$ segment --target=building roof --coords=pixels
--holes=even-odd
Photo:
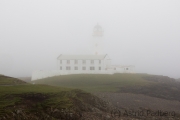
[[[59,55],[57,59],[61,60],[65,59],[66,60],[97,60],[95,59],[101,60],[105,58],[106,56],[107,58],[107,54],[99,55],[66,55],[60,54],[62,55]]]

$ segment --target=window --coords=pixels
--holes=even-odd
[[[99,67],[99,70],[101,70],[101,67]]]
[[[60,60],[60,64],[62,64],[62,60]]]
[[[78,64],[78,60],[76,60],[75,59],[74,64]]]
[[[95,68],[94,67],[90,67],[90,70],[95,70]]]
[[[81,61],[84,63],[82,64],[86,64],[86,60]]]
[[[91,60],[91,64],[94,64],[94,60]]]
[[[70,66],[68,66],[67,65],[66,70],[70,70]]]
[[[78,69],[77,65],[76,67],[74,67],[75,70],[79,70]]]
[[[70,64],[70,60],[67,60],[67,64]]]
[[[62,66],[60,66],[60,70],[62,70]]]
[[[99,64],[101,64],[101,60],[99,60]]]
[[[86,67],[82,67],[82,70],[86,70]]]

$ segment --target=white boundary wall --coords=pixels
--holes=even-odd
[[[64,71],[66,72],[58,70],[54,71],[56,70],[48,71],[36,70],[38,71],[34,71],[32,74],[31,81],[35,81],[36,80],[45,78],[50,77],[62,75],[77,74],[114,74],[114,71],[112,70],[108,70],[94,71],[86,71],[82,72],[81,70],[81,72],[75,71]]]
[[[38,70],[33,72],[32,74],[31,81],[35,81],[36,80],[45,78],[50,77],[62,75],[78,74],[107,74],[122,73],[135,73],[134,71],[134,67],[125,67],[121,67],[121,68],[113,66],[114,67],[109,68],[106,70],[83,70],[85,71],[81,70],[71,70],[67,71],[69,70],[64,71],[60,70],[50,70],[52,71],[48,70],[50,71]],[[126,68],[127,68],[129,69],[127,70]],[[115,68],[117,69],[114,69]]]

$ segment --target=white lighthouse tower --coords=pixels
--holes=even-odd
[[[97,55],[104,54],[103,51],[103,32],[102,27],[98,24],[94,27],[93,32],[93,36],[92,40],[93,44],[93,54]]]

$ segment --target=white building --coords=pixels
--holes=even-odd
[[[106,54],[103,54],[103,31],[101,26],[100,25],[96,25],[94,28],[93,32],[92,45],[93,51],[92,49],[92,54],[86,55],[68,55],[62,54],[58,56],[57,61],[57,70],[47,71],[34,71],[32,75],[32,81],[35,80],[44,78],[49,77],[61,75],[76,74],[105,74],[124,73],[133,73],[134,71],[134,66],[129,66],[115,65],[111,65],[111,61],[110,57]]]
[[[134,66],[131,65],[127,66],[115,65],[111,65],[111,60],[107,54],[101,55],[65,55],[61,54],[63,55],[59,55],[57,59],[57,67],[59,71],[61,71],[62,74],[78,74],[85,73],[89,74],[91,73],[100,74],[104,73],[108,74],[117,73],[133,73],[134,71]]]
[[[107,54],[105,55],[65,55],[61,54],[63,55],[59,55],[57,59],[58,69],[63,73],[67,73],[71,74],[78,73],[102,73],[106,71],[107,73],[108,68],[112,67],[111,66],[111,61]]]

